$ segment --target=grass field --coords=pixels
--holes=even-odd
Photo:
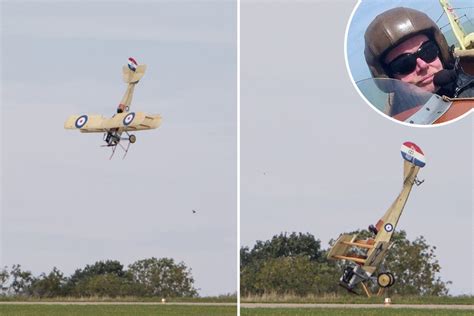
[[[97,296],[85,297],[65,297],[39,298],[23,296],[0,296],[0,302],[42,302],[40,303],[49,302],[100,302],[116,302],[120,303],[125,302],[148,302],[161,303],[162,297],[137,297],[133,296],[117,297],[102,297]],[[166,298],[166,302],[207,303],[237,303],[236,295],[221,295],[223,296],[207,297],[197,297],[189,298],[185,297],[181,298]]]
[[[327,316],[402,316],[473,316],[473,310],[431,310],[409,309],[399,309],[381,308],[361,309],[339,308],[258,308],[241,308],[241,316],[318,316],[322,315]]]
[[[259,296],[245,296],[241,298],[241,303],[329,303],[352,304],[382,304],[384,301],[384,297],[391,297],[392,303],[401,304],[430,304],[453,305],[474,305],[474,296],[458,296],[454,297],[446,296],[404,296],[390,295],[388,293],[382,297],[374,297],[368,298],[364,296],[349,295],[335,296],[328,295],[326,296],[313,296],[311,295],[302,297],[294,295],[281,295],[271,294]]]
[[[31,305],[0,305],[0,316],[55,316],[73,316],[92,315],[96,316],[109,315],[132,315],[136,316],[147,315],[174,316],[233,316],[237,315],[237,306],[194,306],[172,305],[44,305],[35,304]]]

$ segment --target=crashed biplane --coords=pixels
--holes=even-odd
[[[128,65],[123,66],[123,79],[127,86],[126,92],[117,108],[117,113],[110,118],[107,118],[101,115],[91,115],[87,114],[70,116],[64,124],[65,129],[78,129],[83,133],[104,133],[103,140],[107,143],[102,147],[109,147],[113,150],[110,159],[112,159],[118,145],[124,150],[124,159],[131,145],[136,142],[136,136],[129,132],[153,129],[159,127],[161,120],[161,116],[157,114],[153,115],[146,114],[142,112],[130,112],[130,108],[135,86],[143,76],[146,69],[146,65],[138,65],[135,59],[130,57],[128,60]],[[128,142],[126,147],[122,145],[122,141]],[[122,137],[124,133],[127,137]]]
[[[361,285],[368,297],[372,295],[370,290],[369,283],[374,283],[378,285],[379,289],[376,295],[382,295],[384,289],[393,285],[395,281],[393,274],[386,270],[382,262],[387,252],[392,247],[391,239],[408,198],[414,184],[419,185],[424,182],[417,179],[417,174],[420,168],[424,167],[425,163],[425,158],[421,149],[415,144],[411,142],[404,142],[401,148],[401,153],[404,160],[403,183],[403,187],[399,195],[381,219],[374,225],[369,225],[369,231],[374,236],[366,239],[358,238],[357,234],[341,234],[328,253],[328,259],[337,260],[343,260],[349,263],[345,268],[341,277],[339,284],[351,292],[358,294],[355,290],[356,286]]]

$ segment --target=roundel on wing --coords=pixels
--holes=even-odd
[[[135,114],[136,113],[132,112],[128,114],[124,117],[123,122],[123,124],[127,126],[132,122],[135,116]]]
[[[78,117],[75,122],[76,129],[77,128],[81,128],[86,124],[88,120],[88,116],[87,115],[83,115],[79,117]]]
[[[393,225],[389,223],[386,223],[384,227],[385,231],[390,232],[393,230]]]

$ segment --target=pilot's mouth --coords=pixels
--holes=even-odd
[[[423,86],[429,84],[433,81],[434,74],[430,74],[430,75],[424,77],[416,83],[418,84],[416,85],[420,85]]]

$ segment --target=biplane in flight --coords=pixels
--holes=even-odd
[[[350,263],[345,268],[341,277],[339,284],[351,292],[358,294],[355,290],[356,286],[361,285],[368,297],[372,295],[370,290],[369,283],[374,283],[378,285],[379,289],[376,295],[379,296],[383,294],[385,288],[392,286],[395,281],[393,274],[386,270],[382,262],[387,252],[392,247],[391,239],[408,198],[414,184],[419,185],[424,182],[417,179],[418,170],[425,166],[425,159],[424,154],[420,148],[415,144],[411,142],[404,142],[401,148],[401,153],[404,160],[403,185],[401,192],[382,218],[374,225],[369,225],[369,231],[374,236],[366,239],[358,238],[357,234],[341,234],[328,253],[328,259],[337,260],[343,260]]]
[[[124,150],[124,159],[131,145],[136,142],[136,136],[129,133],[136,131],[154,129],[160,126],[161,120],[161,116],[157,114],[153,115],[146,114],[142,112],[131,112],[130,107],[135,87],[144,74],[146,69],[146,65],[138,65],[135,59],[130,57],[128,60],[128,65],[123,66],[123,79],[127,86],[126,92],[117,108],[117,113],[110,118],[107,118],[101,115],[92,115],[86,114],[70,116],[64,124],[65,129],[77,129],[84,133],[104,133],[103,139],[106,144],[102,146],[112,148],[112,152],[110,159],[112,158],[118,145]],[[121,145],[123,141],[127,142],[126,146]]]

